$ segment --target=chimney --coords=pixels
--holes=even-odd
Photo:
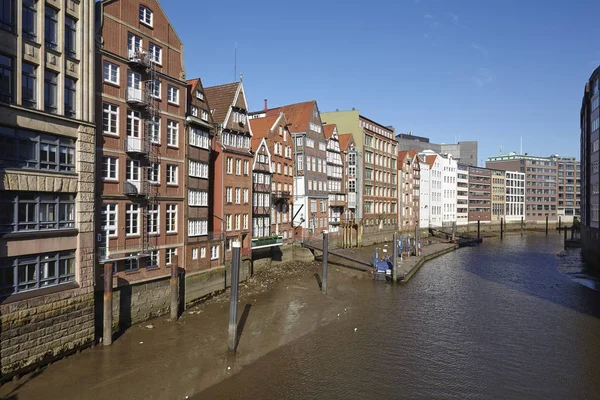
[[[268,109],[268,100],[266,99],[264,99],[264,111],[267,111]]]

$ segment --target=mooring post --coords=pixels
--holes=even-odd
[[[548,222],[549,218],[547,214],[546,216],[546,235],[548,235]]]
[[[501,218],[500,223],[501,226],[500,227],[501,238],[503,238],[503,228],[504,230],[503,218]]]
[[[521,216],[521,236],[523,236],[523,232],[524,218],[525,217]]]
[[[561,225],[561,218],[559,215],[559,220],[558,225],[559,231],[560,233]]]
[[[392,280],[394,283],[397,282],[397,274],[398,252],[398,247],[397,232],[394,232],[393,237],[393,247],[392,268]]]
[[[571,240],[574,240],[575,232],[575,225],[573,224],[571,228]]]
[[[564,229],[564,240],[566,243],[567,239],[567,229]]]
[[[232,244],[232,256],[231,279],[230,308],[230,312],[228,346],[229,352],[235,352],[237,333],[237,309],[239,285],[240,259],[240,243],[237,241]]]
[[[178,266],[178,256],[174,255],[172,258],[171,272],[170,283],[171,296],[170,307],[170,316],[171,320],[177,320],[178,318],[179,301],[178,282],[179,269]]]
[[[322,292],[323,294],[327,294],[327,274],[328,252],[328,231],[323,231],[323,244],[322,267]]]
[[[420,256],[420,249],[418,244],[419,242],[419,229],[417,224],[415,227],[415,252],[416,256]]]
[[[113,314],[112,310],[113,296],[113,263],[104,263],[104,295],[103,330],[102,344],[105,346],[111,345],[112,341],[112,326]]]
[[[477,238],[480,239],[480,221],[478,218],[477,225]]]

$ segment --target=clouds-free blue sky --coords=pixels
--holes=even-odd
[[[433,142],[450,143],[458,140],[479,140],[480,161],[501,151],[518,151],[521,135],[524,151],[537,155],[561,154],[579,157],[579,114],[584,85],[592,72],[600,63],[599,24],[600,0],[436,0],[358,1],[308,0],[297,2],[264,0],[242,3],[188,0],[161,0],[162,5],[184,43],[185,64],[188,78],[201,77],[206,87],[234,81],[234,50],[237,43],[237,71],[242,73],[251,110],[261,109],[265,98],[274,106],[316,99],[321,111],[357,108],[362,114],[383,124],[396,126],[397,131],[430,137]]]

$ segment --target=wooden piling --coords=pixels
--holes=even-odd
[[[104,263],[104,294],[103,327],[103,333],[102,342],[104,346],[112,345],[112,331],[113,309],[113,263]]]
[[[478,218],[477,225],[477,238],[480,239],[480,221]]]
[[[546,215],[546,235],[548,235],[548,223],[549,219],[548,215]]]
[[[230,352],[235,352],[236,348],[237,328],[237,309],[239,286],[240,261],[241,255],[240,242],[232,242],[232,256],[231,279],[230,306],[230,314],[228,334],[228,348]]]
[[[328,252],[328,231],[323,231],[323,243],[322,266],[322,292],[323,294],[327,294],[327,274]]]
[[[171,269],[170,286],[171,295],[170,304],[170,316],[171,320],[178,320],[179,301],[178,280],[179,271],[178,264],[178,256],[174,254],[172,261]]]
[[[398,245],[397,232],[394,232],[393,237],[393,243],[392,250],[393,248],[392,267],[392,282],[396,284],[398,278],[397,274],[398,264],[397,266],[398,260]]]
[[[524,218],[525,217],[521,216],[521,236],[523,236],[523,232]]]
[[[503,237],[503,233],[504,229],[503,218],[501,218],[500,221],[500,226],[501,240]]]

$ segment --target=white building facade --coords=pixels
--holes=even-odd
[[[457,220],[457,163],[451,155],[437,156],[441,164],[442,174],[442,226],[452,226]]]
[[[423,159],[420,162],[420,219],[419,228],[429,228],[430,208],[431,208],[430,201],[430,167],[428,163]]]
[[[507,171],[505,172],[506,184],[506,202],[505,213],[506,221],[509,222],[521,221],[521,218],[524,218],[525,214],[525,173],[517,172]]]
[[[457,218],[457,225],[461,226],[468,225],[468,202],[469,180],[469,170],[468,165],[457,164],[457,210],[456,214]]]
[[[426,150],[419,156],[424,157],[430,168],[429,191],[429,227],[441,228],[443,221],[443,189],[442,185],[443,179],[443,166],[441,158],[438,154],[430,150]]]

